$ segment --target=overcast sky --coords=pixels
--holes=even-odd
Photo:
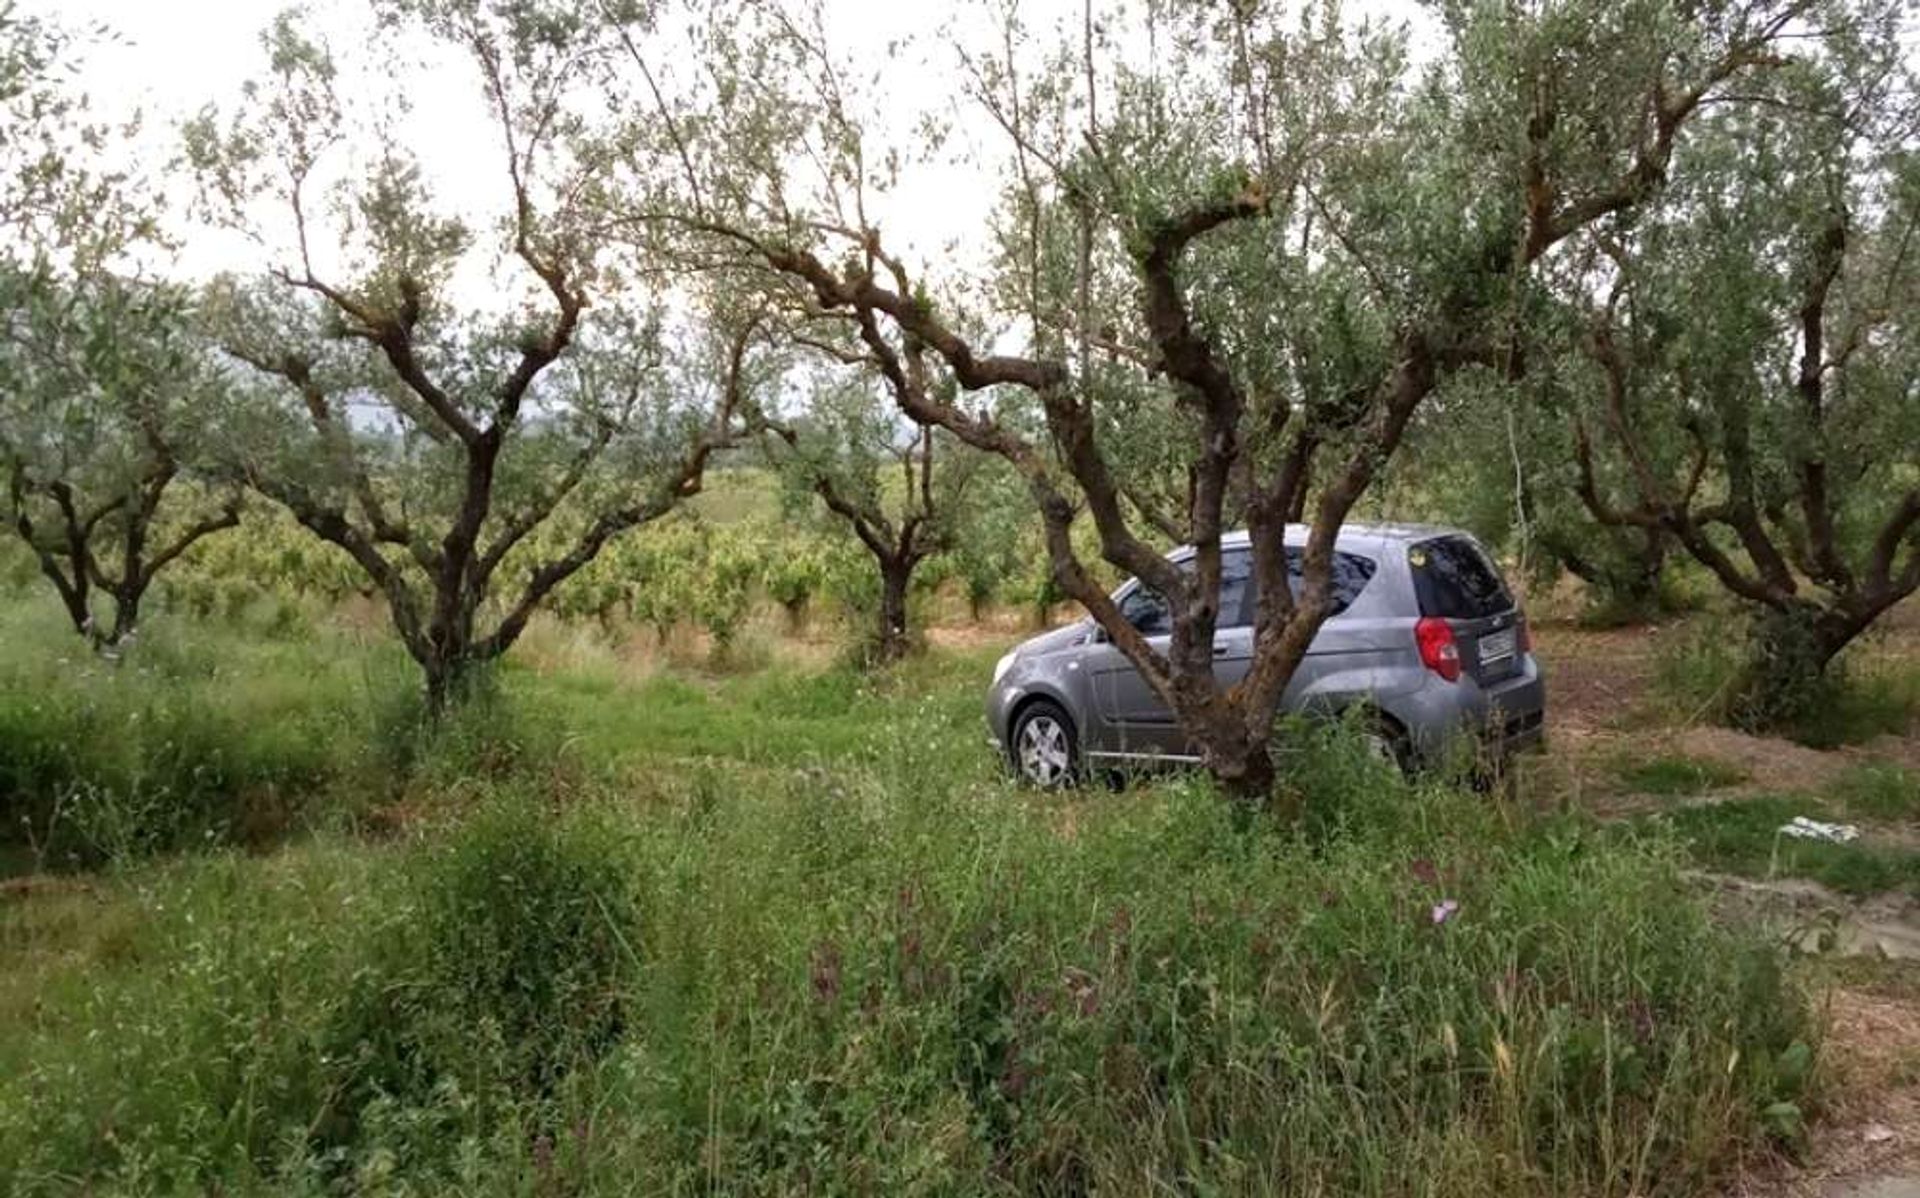
[[[953,118],[954,137],[942,159],[911,168],[880,219],[893,244],[924,260],[939,256],[955,239],[975,251],[996,181],[979,166],[1006,148],[987,116],[958,98],[953,50],[925,42],[889,61],[889,49],[944,16],[955,16],[961,38],[977,44],[992,37],[982,6],[912,0],[826,0],[832,38],[841,50],[887,71],[888,92],[902,101],[891,118],[908,122],[931,108]],[[156,161],[175,152],[177,122],[211,102],[230,108],[244,84],[265,66],[258,35],[286,0],[24,0],[23,6],[73,26],[96,21],[114,32],[115,40],[90,51],[80,80],[101,116],[120,116],[139,108],[146,116],[145,149]],[[470,63],[451,57],[441,66],[425,70],[402,68],[402,88],[413,110],[401,130],[441,197],[484,197],[485,207],[461,212],[469,218],[500,213],[505,202],[497,133],[488,122]],[[344,66],[386,70],[373,39],[364,0],[307,0],[311,26],[323,34]],[[260,248],[227,231],[186,227],[175,270],[199,277],[224,269],[253,270],[262,266]],[[1079,14],[1082,0],[1023,0],[1021,12],[1031,26],[1044,27]],[[1418,23],[1418,6],[1411,0],[1362,0],[1349,10]]]

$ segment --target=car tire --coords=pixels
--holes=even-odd
[[[1080,757],[1074,725],[1064,709],[1050,700],[1036,700],[1021,710],[1013,725],[1008,747],[1009,763],[1016,776],[1023,784],[1044,790],[1062,789],[1076,784],[1080,775]]]
[[[1376,717],[1366,722],[1361,733],[1361,741],[1370,755],[1391,766],[1401,775],[1411,775],[1411,748],[1406,734],[1384,718]]]

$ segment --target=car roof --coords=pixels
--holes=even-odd
[[[1336,549],[1351,551],[1378,551],[1390,544],[1409,544],[1444,536],[1467,536],[1462,530],[1442,525],[1406,522],[1348,522],[1342,526],[1335,542]],[[1310,525],[1290,522],[1286,527],[1285,544],[1292,546],[1306,545],[1310,532]],[[1222,534],[1222,548],[1241,548],[1251,544],[1247,530],[1241,529]],[[1182,545],[1167,556],[1182,561],[1193,553],[1192,547]]]

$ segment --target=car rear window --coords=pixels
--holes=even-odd
[[[1497,569],[1474,542],[1454,535],[1421,542],[1408,548],[1408,558],[1422,615],[1467,620],[1484,618],[1511,610],[1514,603]]]

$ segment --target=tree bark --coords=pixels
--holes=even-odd
[[[105,646],[109,648],[116,647],[134,635],[138,625],[145,586],[121,588],[114,592],[114,621],[104,641]]]
[[[912,573],[918,562],[909,556],[879,558],[882,586],[878,617],[879,621],[875,646],[875,658],[882,663],[896,661],[908,655],[912,646],[909,633],[908,596]]]

